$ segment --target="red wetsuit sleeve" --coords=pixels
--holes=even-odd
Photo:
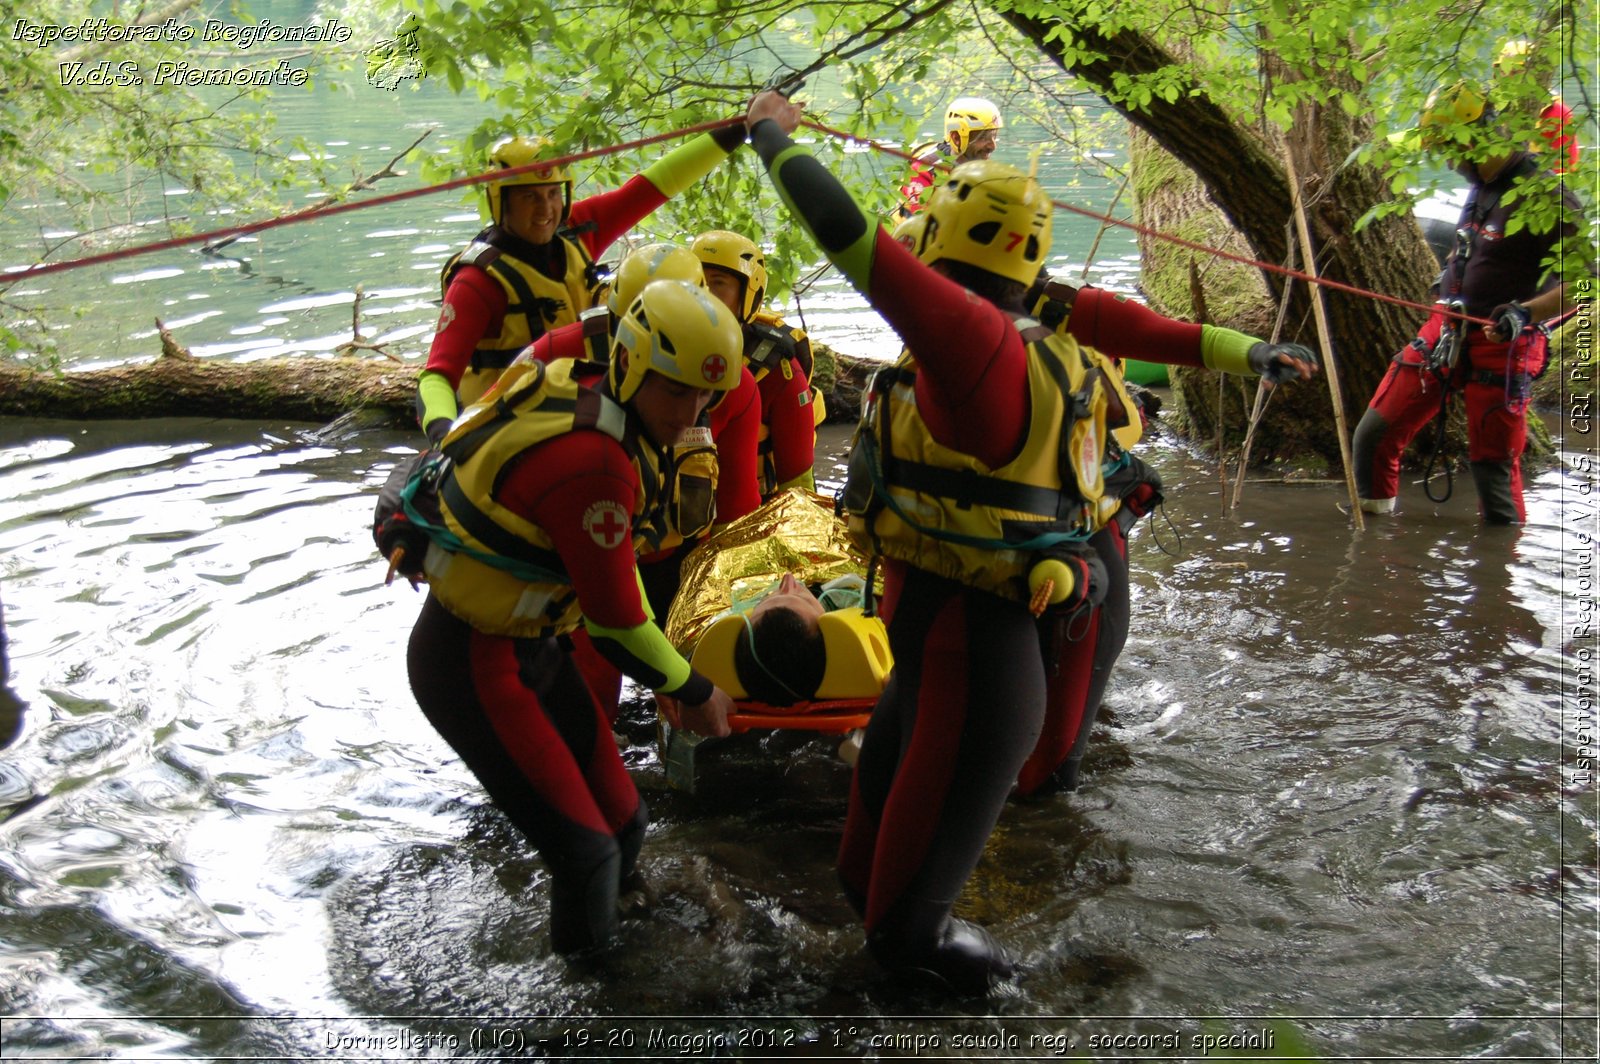
[[[767,373],[760,382],[761,417],[768,427],[777,483],[784,484],[801,475],[814,464],[815,421],[812,409],[809,404],[810,392],[809,379],[794,358],[787,361],[789,374],[786,378],[782,365]]]
[[[741,384],[710,413],[710,428],[717,447],[718,481],[716,496],[716,522],[723,525],[754,510],[760,505],[757,452],[761,411],[759,388],[747,366],[741,370]]]
[[[642,174],[629,179],[621,188],[586,198],[573,204],[568,221],[574,228],[592,220],[597,224],[597,229],[582,234],[581,239],[592,258],[599,258],[615,241],[667,201],[667,197]]]
[[[918,407],[936,442],[975,457],[991,467],[1002,465],[1018,454],[1026,433],[1028,414],[1026,349],[1010,317],[991,303],[930,269],[880,227],[877,232],[869,281],[870,301],[911,350],[919,367],[916,384]]]
[[[575,431],[545,442],[516,459],[507,470],[498,493],[499,502],[545,531],[569,572],[584,616],[607,628],[627,629],[645,623],[647,617],[638,587],[630,526],[639,485],[631,463],[617,441],[597,431]],[[620,532],[606,517],[622,522]]]
[[[525,350],[530,357],[541,362],[548,363],[561,359],[582,359],[585,355],[581,321],[562,326],[541,335]]]
[[[459,387],[461,378],[470,364],[471,356],[483,337],[498,335],[501,330],[506,302],[504,291],[487,273],[475,266],[465,266],[456,271],[446,291],[439,323],[429,351],[425,369],[438,372],[447,377],[453,387]]]
[[[1192,366],[1204,366],[1201,349],[1202,326],[1167,318],[1139,303],[1117,296],[1106,289],[1086,288],[1078,289],[1067,323],[1067,330],[1078,342],[1116,358]]]

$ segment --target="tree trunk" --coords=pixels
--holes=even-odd
[[[1361,133],[1340,114],[1338,122],[1319,112],[1295,128],[1306,156],[1297,155],[1321,275],[1359,288],[1416,301],[1423,300],[1437,268],[1414,218],[1398,214],[1353,233],[1353,222],[1371,206],[1395,199],[1378,171],[1358,164],[1341,165]],[[1248,257],[1280,267],[1286,263],[1293,238],[1292,201],[1280,144],[1269,143],[1202,92],[1167,102],[1157,99],[1138,112],[1115,102],[1111,104],[1197,178],[1211,204],[1243,239]],[[1371,298],[1326,290],[1327,307],[1348,419],[1353,425],[1385,371],[1389,357],[1414,335],[1423,313]],[[1146,74],[1180,61],[1158,42],[1129,30],[1108,35],[1092,27],[1071,25],[1072,36],[1103,57],[1066,67],[1063,48],[1072,41],[1046,39],[1054,24],[1009,10],[1002,15],[1040,50],[1110,100],[1117,74]],[[1257,439],[1263,455],[1286,453],[1298,444],[1292,420],[1309,416],[1331,424],[1306,442],[1333,465],[1340,459],[1325,387],[1287,389],[1273,400]],[[1293,285],[1282,339],[1318,346],[1306,284]],[[1173,250],[1171,243],[1140,237],[1145,260],[1179,258],[1186,268],[1191,252]],[[1269,332],[1273,318],[1256,315],[1214,321],[1258,333]],[[1152,226],[1183,229],[1171,224],[1199,203],[1185,195],[1182,208],[1150,215]],[[1273,315],[1285,278],[1276,272],[1259,270]],[[1197,264],[1204,278],[1235,263]],[[1193,308],[1165,306],[1162,312],[1186,317]]]
[[[1283,153],[1293,151],[1317,259],[1317,276],[1366,291],[1424,304],[1439,268],[1414,217],[1402,212],[1370,223],[1358,234],[1353,225],[1371,207],[1397,199],[1381,171],[1348,160],[1371,130],[1338,108],[1302,107],[1287,138],[1266,139],[1201,92],[1135,110],[1113,101],[1117,74],[1148,74],[1180,60],[1159,42],[1128,29],[1110,35],[1092,26],[1070,25],[1070,37],[1046,39],[1058,25],[1012,10],[1001,15],[1043,53],[1083,80],[1192,174],[1212,206],[1242,239],[1256,261],[1284,266],[1294,241],[1293,204]],[[1354,427],[1392,358],[1417,333],[1426,312],[1362,294],[1322,287],[1348,427]],[[1252,447],[1253,458],[1304,456],[1308,448],[1337,470],[1341,458],[1326,384],[1289,388],[1272,397]],[[1171,413],[1207,443],[1214,439],[1218,413],[1217,382],[1194,388],[1194,374],[1179,373],[1174,380],[1182,408]],[[1293,281],[1281,338],[1319,348],[1307,284]],[[1274,271],[1260,270],[1272,316],[1240,312],[1225,317],[1212,305],[1213,322],[1268,336],[1286,278]],[[1181,194],[1178,205],[1161,208],[1141,199],[1144,224],[1189,237],[1175,221],[1200,208],[1201,195]],[[1174,252],[1170,242],[1140,236],[1147,277],[1152,263],[1177,256],[1187,270],[1190,252]],[[1550,438],[1538,419],[1529,419],[1529,457],[1551,454]],[[1068,66],[1064,54],[1073,37],[1102,57]],[[1242,427],[1245,401],[1229,399],[1220,412],[1225,424]],[[1216,270],[1252,269],[1224,261],[1211,266],[1196,263],[1204,292]],[[1464,428],[1459,413],[1454,419],[1446,453],[1463,453]],[[1194,313],[1193,304],[1157,307],[1180,318]],[[1220,236],[1202,243],[1232,251]],[[1432,433],[1419,434],[1418,445],[1428,447]],[[1155,155],[1147,150],[1141,158],[1146,166]]]
[[[162,329],[163,353],[152,361],[95,370],[60,373],[0,365],[0,415],[72,419],[203,417],[326,422],[347,413],[362,412],[372,425],[417,426],[413,395],[421,365],[380,358],[286,358],[245,363],[196,358],[178,344]],[[858,417],[861,391],[877,363],[839,355],[826,345],[813,341],[816,383],[824,392],[830,422],[848,422]]]
[[[416,426],[413,399],[418,367],[382,359],[340,358],[286,358],[243,363],[195,358],[185,353],[166,353],[153,361],[96,370],[60,373],[0,366],[0,415],[77,419],[180,417],[200,416],[265,420],[278,419],[325,422],[352,410],[370,411],[379,423]]]
[[[420,367],[392,360],[350,357],[273,359],[245,362],[198,359],[178,343],[158,317],[161,353],[154,361],[87,371],[60,373],[0,364],[0,415],[78,419],[217,417],[260,420],[281,419],[325,422],[350,412],[368,411],[375,423],[416,426],[413,397]]]

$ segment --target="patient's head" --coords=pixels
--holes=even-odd
[[[785,706],[814,697],[826,669],[825,643],[818,622],[825,611],[821,602],[792,575],[785,574],[776,590],[770,593],[747,614],[746,630],[735,643],[733,663],[736,675],[751,699],[768,705]]]

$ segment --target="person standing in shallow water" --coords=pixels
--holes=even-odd
[[[452,257],[442,269],[443,305],[425,367],[419,375],[416,400],[419,423],[432,442],[442,437],[461,407],[476,401],[525,346],[553,328],[577,322],[579,313],[593,305],[598,278],[593,274],[594,260],[644,217],[706,175],[742,143],[742,129],[732,126],[690,138],[615,190],[573,200],[574,176],[565,164],[536,169],[539,160],[555,158],[554,144],[545,137],[510,136],[494,143],[488,159],[496,170],[518,171],[484,185],[490,223],[464,251]]]
[[[1576,236],[1579,201],[1565,189],[1555,207],[1569,217],[1539,233],[1529,226],[1513,232],[1510,225],[1521,185],[1542,169],[1537,157],[1510,142],[1484,89],[1464,81],[1432,93],[1420,120],[1423,148],[1442,154],[1469,183],[1470,191],[1457,228],[1457,241],[1441,274],[1439,310],[1429,317],[1415,338],[1394,357],[1352,436],[1352,459],[1357,492],[1363,512],[1388,515],[1396,510],[1401,456],[1417,433],[1443,410],[1448,394],[1463,393],[1466,408],[1469,464],[1483,519],[1488,524],[1522,524],[1526,519],[1521,464],[1526,441],[1529,388],[1548,356],[1542,337],[1528,325],[1558,315],[1568,306],[1565,282],[1544,264],[1558,242]],[[1487,328],[1445,316],[1447,302],[1459,300],[1463,314],[1495,322]],[[1454,343],[1458,352],[1452,364],[1442,351]]]
[[[617,749],[612,731],[565,638],[582,625],[597,651],[640,685],[680,701],[686,727],[703,735],[727,735],[731,698],[674,652],[648,612],[639,588],[636,556],[671,535],[697,535],[712,523],[705,407],[736,384],[742,338],[735,318],[701,287],[663,279],[646,285],[619,322],[608,366],[571,360],[519,363],[502,382],[495,401],[469,408],[441,445],[451,463],[438,489],[443,525],[456,535],[452,543],[436,539],[426,556],[429,594],[411,635],[406,662],[412,689],[425,716],[544,859],[551,873],[550,928],[554,951],[568,955],[604,948],[616,938],[620,886],[632,877],[649,816]]]
[[[1089,433],[1083,458],[1063,467],[1065,424],[1080,422],[1065,383],[1080,352],[1073,341],[1027,317],[1026,296],[1049,251],[1052,206],[1035,179],[991,160],[962,164],[934,189],[923,209],[929,218],[916,255],[867,219],[839,182],[791,138],[802,107],[769,91],[753,99],[746,117],[754,145],[780,195],[827,255],[906,343],[906,353],[874,381],[854,444],[844,503],[858,547],[883,561],[883,603],[895,668],[869,723],[854,775],[837,867],[846,896],[864,921],[868,951],[888,970],[968,994],[983,993],[1015,971],[1014,961],[987,930],[951,914],[1043,725],[1047,694],[1040,622],[1032,610],[1035,539],[1057,546],[1076,541],[1057,572],[1070,571],[1083,599],[1107,573],[1081,544],[1102,527],[1118,503],[1082,482],[1098,478],[1109,443],[1105,433]],[[1253,345],[1222,346],[1215,367],[1255,373],[1276,362],[1304,378],[1315,368],[1277,350],[1257,358]],[[1095,499],[1085,510],[1077,501],[1086,491]]]

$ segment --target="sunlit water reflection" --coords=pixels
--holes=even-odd
[[[1583,483],[1570,471],[1538,476],[1526,530],[1481,529],[1466,497],[1435,508],[1410,487],[1402,516],[1350,532],[1333,487],[1250,484],[1241,516],[1218,518],[1215,471],[1170,442],[1151,445],[1174,501],[1134,538],[1134,627],[1079,794],[1009,807],[963,906],[1022,954],[1029,974],[986,1004],[945,1002],[895,988],[867,959],[831,871],[849,776],[829,744],[784,736],[741,740],[703,758],[699,794],[667,788],[642,706],[619,724],[629,761],[656,814],[643,863],[658,897],[625,925],[626,951],[604,966],[570,965],[548,954],[543,868],[413,707],[402,652],[419,597],[383,586],[367,528],[375,486],[414,440],[395,433],[320,436],[312,427],[213,421],[78,425],[13,420],[0,428],[0,579],[23,729],[0,767],[0,1010],[8,1055],[320,1055],[390,1036],[471,1039],[474,1017],[516,1017],[524,1036],[571,1037],[572,1015],[677,1017],[678,1030],[736,1031],[739,1016],[773,1015],[820,1050],[912,1028],[889,1016],[934,1012],[921,1030],[1072,1036],[1082,1054],[1092,1033],[1202,1031],[1198,1016],[1289,1016],[1326,1056],[1552,1053],[1594,1049],[1592,1026],[1560,1019],[1594,1010],[1594,984],[1563,968],[1595,952],[1594,794],[1562,746],[1563,592],[1578,563],[1561,509]],[[640,1056],[643,1046],[567,1044],[577,1055]],[[667,1022],[615,1021],[638,1035]]]

